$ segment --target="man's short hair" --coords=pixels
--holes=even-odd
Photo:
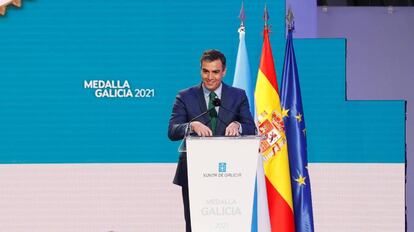
[[[204,51],[201,57],[200,61],[200,65],[202,65],[203,61],[210,62],[217,60],[220,60],[222,64],[223,70],[226,69],[226,58],[223,53],[222,54],[219,50],[211,49],[209,50]]]

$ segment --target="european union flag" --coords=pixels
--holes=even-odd
[[[312,206],[311,189],[307,166],[308,165],[307,156],[306,131],[304,115],[302,104],[301,94],[297,67],[293,44],[292,34],[293,26],[291,25],[288,32],[282,80],[281,99],[282,111],[285,127],[285,131],[287,139],[292,188],[295,223],[296,232],[313,232],[314,230]]]

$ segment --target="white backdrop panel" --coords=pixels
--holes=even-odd
[[[0,165],[0,231],[25,232],[43,232],[47,231],[60,232],[110,232],[135,232],[139,231],[166,232],[184,231],[184,222],[180,188],[171,183],[175,170],[176,164],[43,164],[41,165]],[[315,227],[317,232],[371,232],[403,232],[405,223],[404,204],[404,164],[313,164],[309,165],[312,187]]]
[[[405,173],[404,164],[360,164],[339,163],[335,164],[309,164],[309,169],[311,181],[313,202],[315,231],[322,232],[400,232],[405,232]]]
[[[47,231],[56,232],[109,232],[136,232],[141,231],[168,232],[182,232],[184,228],[184,221],[180,188],[172,183],[172,179],[175,172],[175,164],[53,164],[43,165],[0,165],[0,231],[15,232],[43,232]]]

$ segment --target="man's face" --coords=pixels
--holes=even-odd
[[[226,69],[224,68],[223,67],[220,59],[209,62],[207,61],[203,61],[201,66],[201,75],[203,83],[203,84],[208,90],[213,91],[217,89],[219,87],[223,77],[224,77],[226,73]]]

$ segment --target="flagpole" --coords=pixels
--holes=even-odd
[[[246,17],[244,7],[244,2],[242,1],[239,17],[240,21],[240,25],[238,29],[239,37],[239,44],[236,61],[235,72],[233,82],[233,86],[245,90],[250,106],[250,110],[253,116],[255,115],[254,86],[254,81],[251,75],[246,43],[245,40],[245,35],[246,31],[245,22]],[[252,217],[252,221],[251,232],[271,232],[268,206],[266,184],[264,173],[262,158],[259,155],[257,165],[257,172],[255,194]]]
[[[287,147],[286,138],[284,130],[276,72],[269,36],[269,16],[267,6],[265,4],[264,15],[264,25],[262,54],[261,56],[255,90],[255,99],[257,119],[260,135],[265,137],[266,139],[261,140],[260,151],[263,161],[264,168],[271,229],[272,232],[295,232],[291,185],[288,154]]]
[[[294,16],[292,10],[289,8],[286,18],[288,30],[288,34],[286,42],[285,56],[281,84],[281,101],[284,125],[288,147],[290,173],[292,181],[292,193],[296,232],[314,232],[313,215],[310,178],[307,166],[308,162],[307,157],[306,128],[299,81],[299,75],[294,50],[292,34],[294,29]]]

